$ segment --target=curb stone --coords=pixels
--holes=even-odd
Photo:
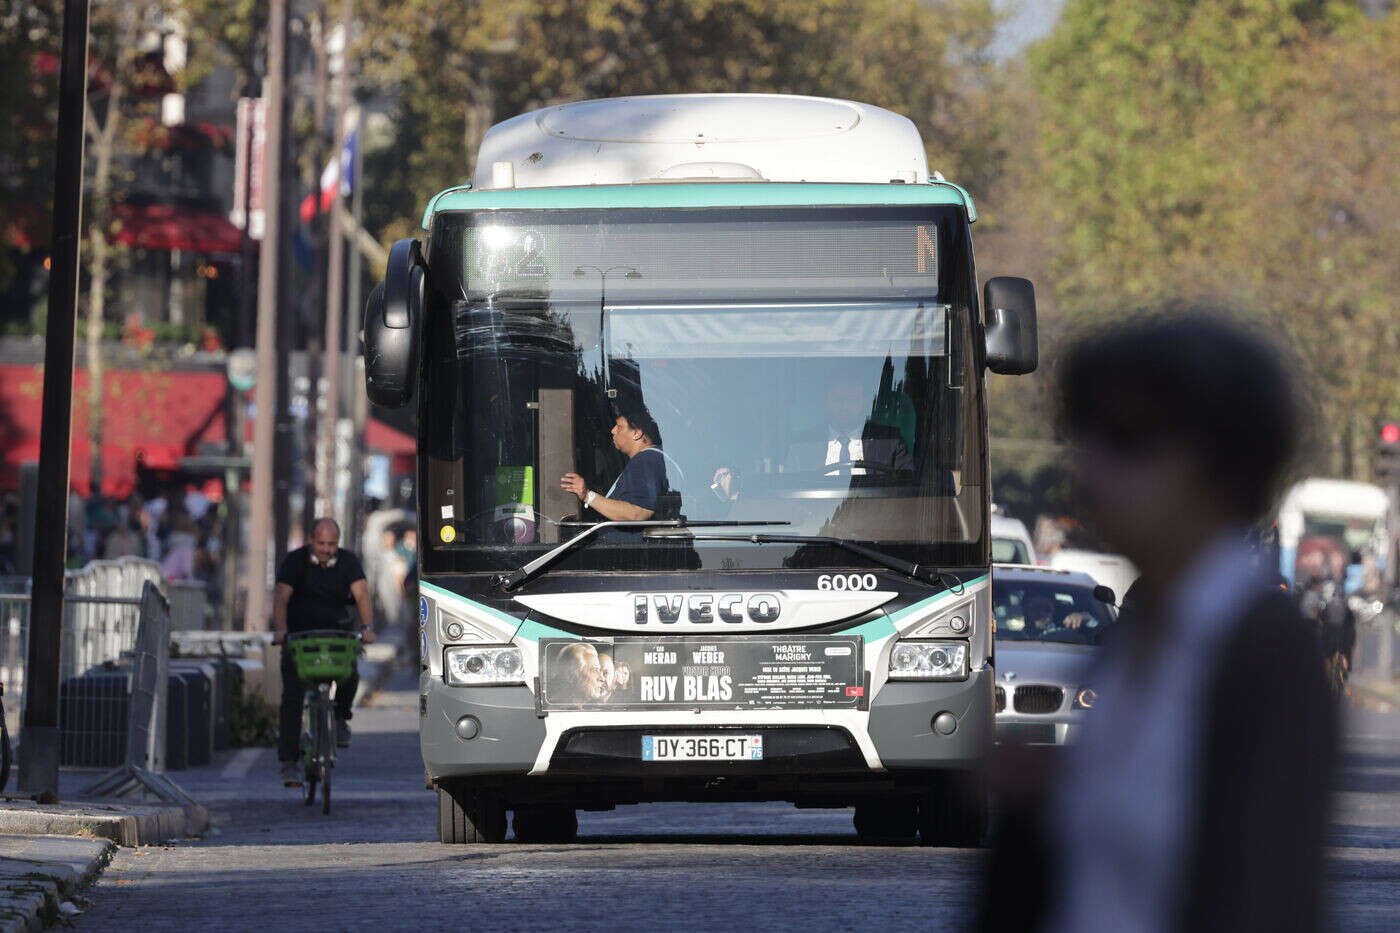
[[[0,834],[0,928],[1,932],[41,930],[72,911],[71,898],[94,880],[110,859],[116,847],[111,840],[60,836],[10,835]]]
[[[203,832],[208,826],[208,810],[197,804],[188,807],[103,801],[77,801],[47,805],[19,799],[0,801],[0,834],[99,837],[123,846],[150,845]]]

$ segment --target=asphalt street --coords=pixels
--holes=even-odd
[[[374,706],[357,711],[355,741],[336,767],[333,813],[328,818],[277,783],[272,750],[245,750],[222,754],[215,766],[171,775],[210,809],[214,827],[204,838],[157,848],[122,849],[90,892],[78,925],[94,929],[183,930],[210,923],[222,929],[430,929],[449,925],[488,929],[921,929],[963,929],[969,921],[983,855],[977,851],[862,845],[853,833],[849,811],[798,810],[786,804],[660,804],[580,814],[580,841],[571,845],[446,846],[436,842],[435,797],[424,788],[417,748],[415,693],[404,689],[380,694]],[[1355,702],[1350,710],[1348,754],[1339,781],[1329,878],[1334,927],[1341,930],[1392,930],[1400,913],[1400,711],[1376,701]]]

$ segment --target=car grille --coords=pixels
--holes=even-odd
[[[998,685],[995,689],[995,710],[999,713],[1004,711],[1006,707],[1006,697],[1005,690]]]
[[[1064,697],[1063,688],[1043,685],[1022,685],[1015,690],[1013,705],[1016,712],[1028,714],[1044,714],[1056,712],[1061,707]]]

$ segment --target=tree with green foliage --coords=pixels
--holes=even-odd
[[[57,120],[58,54],[61,43],[61,9],[57,3],[36,3],[31,0],[0,0],[0,86],[4,91],[0,114],[0,289],[7,287],[16,271],[8,253],[13,243],[28,243],[27,250],[39,257],[46,256],[51,242],[50,205],[35,203],[35,192],[53,191],[54,126]]]
[[[1230,184],[1242,193],[1230,239],[1220,244],[1216,262],[1246,302],[1265,311],[1291,337],[1312,382],[1321,432],[1314,470],[1369,479],[1378,426],[1400,414],[1400,225],[1400,74],[1400,17],[1393,14],[1381,20],[1364,20],[1289,49],[1260,83],[1268,104],[1248,115],[1227,104],[1212,125],[1216,134],[1238,149],[1237,172]]]
[[[395,142],[367,161],[370,225],[391,237],[411,232],[420,208],[435,191],[468,178],[479,141],[491,124],[520,112],[578,99],[671,92],[778,92],[849,97],[907,114],[924,131],[933,165],[975,188],[993,183],[1002,158],[987,96],[997,73],[988,53],[997,19],[988,0],[821,0],[800,4],[761,0],[512,0],[462,3],[450,17],[428,0],[409,0],[365,12],[363,42],[369,79],[381,90],[398,96]]]
[[[1056,31],[1030,53],[1039,113],[1034,157],[1042,180],[1035,194],[1052,250],[1051,281],[1059,303],[1072,320],[1116,314],[1177,299],[1214,301],[1258,315],[1292,338],[1313,388],[1321,431],[1310,469],[1364,477],[1368,471],[1363,455],[1381,411],[1394,410],[1400,367],[1393,297],[1396,293],[1396,101],[1386,90],[1398,86],[1396,15],[1365,19],[1353,4],[1323,0],[1151,0],[1134,4],[1071,0]]]
[[[1262,80],[1286,49],[1332,27],[1345,16],[1346,5],[1315,0],[1150,0],[1129,4],[1100,0],[1069,0],[1056,31],[1030,53],[1040,111],[1037,153],[1057,249],[1056,288],[1070,306],[1101,303],[1104,298],[1139,303],[1180,292],[1182,259],[1194,260],[1229,223],[1238,199],[1220,196],[1232,176],[1231,153],[1201,145],[1224,101],[1247,115],[1267,106]]]

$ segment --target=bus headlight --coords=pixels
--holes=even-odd
[[[523,684],[523,664],[520,648],[513,646],[498,647],[454,647],[446,649],[444,669],[446,683],[454,686]]]
[[[890,657],[888,678],[894,680],[963,680],[968,676],[967,663],[968,646],[966,642],[926,641],[901,641],[896,643]]]

